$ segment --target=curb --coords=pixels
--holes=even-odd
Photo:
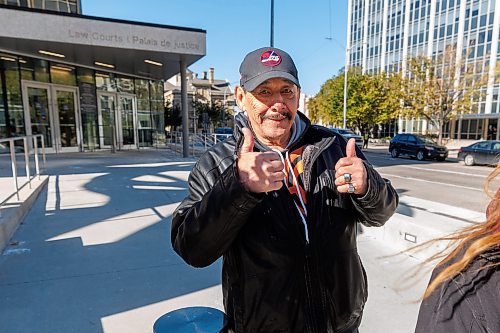
[[[449,242],[441,240],[433,242],[433,240],[449,235],[461,229],[472,226],[475,222],[469,222],[450,215],[443,215],[420,207],[413,203],[402,200],[399,205],[397,211],[389,220],[386,224],[380,227],[362,227],[362,233],[368,236],[384,242],[398,252],[408,251],[413,256],[421,260],[425,260],[433,255],[437,252],[445,249]],[[481,220],[481,216],[478,212],[473,220]],[[416,246],[420,246],[417,251],[410,250]],[[469,211],[471,215],[474,212]],[[428,245],[422,245],[428,242]]]
[[[47,184],[49,177],[48,175],[42,175],[39,180],[35,178],[31,180],[32,189],[27,186],[23,187],[19,192],[20,201],[17,201],[15,197],[10,199],[1,209],[0,224],[0,254],[8,246],[10,239],[30,209],[40,193]]]

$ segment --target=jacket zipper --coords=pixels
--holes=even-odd
[[[306,292],[307,314],[310,319],[305,321],[306,325],[306,333],[316,333],[318,328],[317,317],[314,311],[313,296],[312,292],[313,287],[311,281],[311,271],[310,266],[311,260],[309,243],[306,243],[305,248],[305,276]]]
[[[305,241],[305,265],[306,299],[308,311],[309,320],[306,320],[307,325],[311,324],[313,326],[311,327],[306,326],[307,332],[316,333],[319,326],[318,323],[318,316],[315,312],[314,302],[313,287],[311,281],[311,261],[310,244],[308,240]],[[319,147],[312,157],[308,166],[308,178],[304,180],[304,187],[307,189],[305,194],[309,196],[310,189],[310,182],[312,173],[312,169],[318,157],[327,149],[328,149],[335,140],[335,137],[330,137]],[[326,306],[321,295],[321,307],[324,315]],[[315,288],[319,288],[320,295],[324,294],[324,292],[320,284]],[[309,222],[310,217],[309,213],[306,218]],[[307,202],[311,202],[310,198],[308,198]]]

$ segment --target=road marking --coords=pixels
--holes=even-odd
[[[484,178],[488,175],[487,174],[483,175],[479,175],[462,172],[454,171],[443,170],[428,168],[417,167],[411,166],[404,166],[407,168],[418,169],[416,170],[432,171],[446,173],[464,175],[473,177]]]
[[[417,178],[401,176],[392,174],[390,174],[379,171],[379,173],[383,174],[383,175],[396,178],[400,178],[404,179],[417,181],[429,183],[442,185],[459,188],[472,190],[480,192],[484,191],[481,189],[464,186],[457,185],[446,183],[431,181]]]

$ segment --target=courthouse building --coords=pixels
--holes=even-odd
[[[153,145],[164,140],[164,81],[182,71],[206,54],[206,34],[204,30],[86,16],[81,14],[81,1],[74,0],[0,0],[0,137],[6,137],[42,134],[49,151],[54,152],[95,150],[110,148],[113,140],[119,149],[133,149]]]
[[[346,67],[358,66],[366,73],[388,72],[406,69],[408,59],[420,55],[435,57],[443,53],[448,45],[452,45],[458,50],[456,58],[457,64],[464,63],[469,66],[474,66],[475,73],[486,73],[489,82],[482,89],[482,97],[474,103],[470,113],[459,115],[457,119],[447,124],[444,135],[450,139],[467,140],[476,140],[490,138],[500,139],[498,130],[500,111],[499,93],[500,89],[500,47],[499,43],[500,11],[498,0],[349,0],[348,11],[347,48]],[[392,134],[396,132],[432,133],[436,130],[428,121],[417,119],[401,119],[386,131]]]

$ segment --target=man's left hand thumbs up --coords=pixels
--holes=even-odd
[[[339,193],[347,193],[359,195],[363,195],[366,194],[367,188],[367,176],[365,167],[362,159],[358,158],[356,155],[355,139],[351,138],[348,142],[346,148],[346,157],[339,159],[335,166],[335,184]]]

